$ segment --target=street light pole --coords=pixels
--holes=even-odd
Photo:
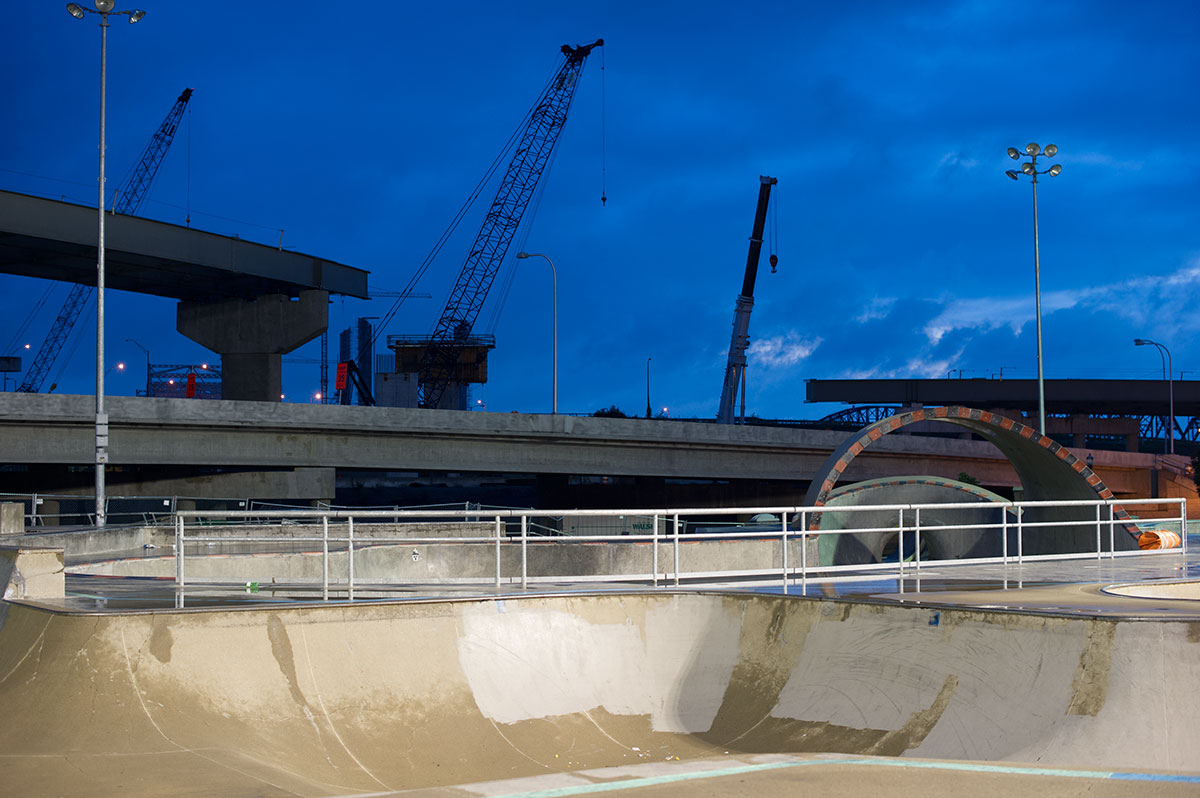
[[[113,14],[128,16],[130,24],[138,21],[146,15],[143,10],[114,11],[114,0],[95,0],[96,10],[87,9],[74,2],[66,4],[67,12],[77,19],[83,19],[86,12],[100,16],[101,43],[98,189],[97,317],[95,427],[95,512],[96,526],[101,528],[106,525],[105,468],[108,461],[108,418],[104,404],[104,341],[105,319],[104,311],[105,289],[105,189],[107,32],[109,25],[108,17]]]
[[[1168,383],[1169,395],[1169,416],[1167,420],[1168,454],[1174,454],[1174,433],[1175,419],[1173,401],[1173,363],[1169,349],[1164,345],[1148,339],[1134,339],[1134,346],[1152,345],[1158,349]],[[1162,359],[1165,352],[1165,360]]]
[[[148,349],[135,340],[127,337],[124,341],[132,343],[144,352],[146,357],[146,380],[145,397],[151,397],[151,370],[150,353]]]
[[[646,397],[647,395],[646,416],[647,419],[651,418],[652,412],[650,398],[650,367],[651,357],[647,357],[646,366]]]
[[[558,384],[558,356],[557,333],[557,276],[554,264],[548,256],[542,253],[519,252],[516,256],[519,260],[531,257],[541,257],[549,264],[552,272],[552,303],[553,307],[552,326],[553,341],[552,346],[552,414],[557,414]]]
[[[1058,163],[1048,169],[1039,172],[1037,168],[1037,157],[1043,153],[1048,159],[1057,154],[1058,148],[1053,144],[1048,145],[1043,152],[1038,144],[1030,142],[1023,151],[1032,159],[1021,166],[1021,173],[1031,176],[1033,191],[1034,241],[1037,367],[1039,422],[1039,432],[1045,436],[1045,410],[1043,364],[1042,325],[1040,286],[1040,266],[1037,192],[1038,174],[1048,174],[1053,177],[1058,175],[1063,168]],[[1015,148],[1009,147],[1007,153],[1014,160],[1019,160],[1022,154]],[[1015,181],[1019,179],[1016,170],[1006,170],[1006,175]]]

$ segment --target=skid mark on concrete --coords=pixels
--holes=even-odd
[[[309,672],[317,702],[324,718],[330,730],[340,746],[357,766],[376,783],[385,788],[392,789],[390,785],[380,779],[361,761],[355,755],[346,744],[339,732],[325,705],[319,686],[308,645],[307,636],[303,626],[301,629],[301,640],[303,644]]]

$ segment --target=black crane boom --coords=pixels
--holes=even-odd
[[[562,45],[563,63],[534,108],[483,224],[471,248],[435,329],[420,366],[421,406],[437,408],[452,377],[453,370],[471,334],[473,326],[555,146],[565,122],[582,69],[592,49],[603,45],[603,39],[577,47]]]

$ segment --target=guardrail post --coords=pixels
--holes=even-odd
[[[327,601],[329,597],[329,550],[328,527],[328,516],[322,515],[323,574],[322,582],[323,590],[323,600]]]
[[[521,515],[521,585],[522,589],[527,589],[527,554],[528,532],[528,515]]]
[[[501,518],[498,514],[495,518],[495,524],[494,528],[495,534],[495,587],[500,589],[502,576],[501,573],[501,547],[502,523]]]
[[[348,599],[354,601],[355,576],[354,561],[354,524],[353,517],[347,517],[348,527]]]
[[[1110,555],[1110,559],[1115,559],[1115,517],[1114,506],[1109,502],[1108,507],[1109,521],[1108,525],[1109,529]]]
[[[904,541],[903,535],[904,529],[904,510],[902,507],[898,512],[898,573],[901,579],[904,573],[904,564],[905,560]]]
[[[674,514],[673,519],[673,550],[674,572],[674,586],[678,588],[679,582],[679,519],[678,514]]]
[[[1102,504],[1098,503],[1095,508],[1096,510],[1096,535],[1097,557],[1098,560],[1102,559],[1102,514],[1101,512]]]

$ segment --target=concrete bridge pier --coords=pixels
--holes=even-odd
[[[182,301],[177,308],[177,329],[182,334],[220,355],[222,359],[222,399],[279,402],[282,388],[281,357],[315,338],[328,328],[328,292],[324,290],[306,290],[294,300],[283,294],[263,295],[254,300],[229,299],[216,302]]]

